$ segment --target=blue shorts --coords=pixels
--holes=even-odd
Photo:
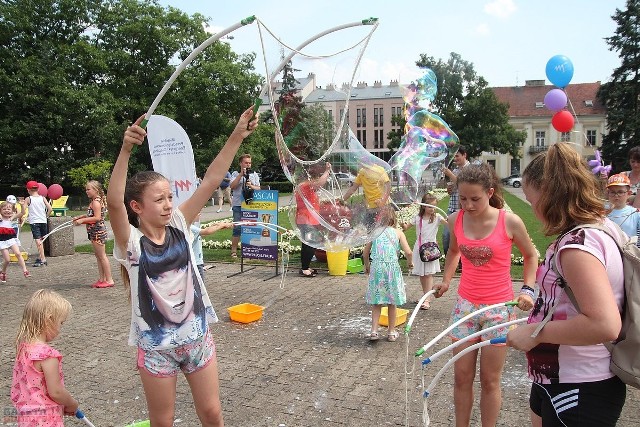
[[[516,315],[513,308],[504,306],[485,311],[470,318],[453,329],[450,333],[450,337],[454,340],[461,340],[472,334],[487,328],[516,319]],[[458,298],[451,315],[450,323],[452,324],[475,311],[494,304],[475,304],[465,299],[458,295]],[[475,341],[483,341],[501,337],[506,335],[508,330],[515,327],[513,324],[511,327],[497,329],[481,335]]]
[[[233,222],[237,222],[241,221],[241,207],[239,206],[234,206],[232,207],[233,215]],[[241,226],[235,226],[233,227],[232,236],[238,237],[241,236]]]
[[[208,329],[204,336],[200,339],[193,342],[175,348],[163,350],[144,350],[138,347],[137,368],[146,370],[151,376],[162,377],[172,377],[177,375],[179,370],[187,374],[195,372],[207,366],[210,361],[215,357],[215,345]]]
[[[45,236],[48,232],[48,228],[47,223],[33,223],[35,224],[30,224],[31,231],[32,233],[33,239],[40,239]]]

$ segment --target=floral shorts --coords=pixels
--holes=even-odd
[[[145,350],[138,348],[137,366],[139,369],[143,368],[150,374],[157,377],[172,377],[177,375],[179,370],[186,374],[195,372],[207,366],[210,361],[215,357],[215,345],[209,331],[207,331],[202,339],[175,348],[162,350]]]
[[[503,306],[486,311],[468,319],[450,331],[450,337],[454,340],[461,340],[474,333],[490,327],[516,319],[516,315],[512,307]],[[450,321],[451,325],[473,312],[494,304],[475,304],[459,296],[452,312]],[[475,341],[484,341],[505,336],[515,325],[509,327],[505,327],[494,330],[479,336]]]

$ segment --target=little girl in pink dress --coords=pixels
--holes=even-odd
[[[78,403],[65,388],[62,367],[62,355],[52,347],[48,343],[58,336],[62,325],[71,311],[71,304],[56,292],[48,290],[39,290],[34,293],[26,305],[16,341],[17,353],[13,371],[13,378],[11,392],[11,399],[17,411],[18,427],[56,427],[63,426],[63,415],[74,415],[78,408]]]

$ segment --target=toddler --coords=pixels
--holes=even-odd
[[[22,269],[24,277],[31,277],[20,251],[20,244],[13,223],[14,220],[23,216],[25,211],[24,202],[21,202],[22,206],[20,213],[15,213],[15,208],[10,202],[1,202],[0,207],[0,248],[3,258],[2,270],[0,273],[0,283],[6,283],[6,274],[7,268],[10,262],[10,256],[9,249],[11,249],[15,255],[19,264]]]

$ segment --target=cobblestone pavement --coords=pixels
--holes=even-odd
[[[259,267],[231,278],[226,277],[240,270],[238,264],[217,264],[206,272],[207,288],[221,321],[211,327],[217,346],[222,405],[226,424],[232,426],[420,426],[423,406],[421,378],[428,384],[448,357],[438,360],[423,373],[413,352],[448,325],[449,312],[453,302],[453,292],[432,304],[432,309],[419,312],[408,340],[403,336],[394,344],[383,339],[373,344],[365,339],[370,323],[370,308],[364,303],[365,279],[363,275],[330,276],[324,271],[312,279],[299,277],[294,265],[284,280],[273,278],[274,268]],[[54,344],[63,354],[67,388],[81,403],[81,407],[97,427],[110,426],[120,427],[147,418],[142,387],[134,367],[135,350],[127,345],[129,310],[122,283],[111,289],[93,289],[88,285],[95,280],[95,258],[91,255],[77,254],[72,256],[50,257],[48,267],[32,269],[33,279],[23,279],[16,264],[9,267],[9,283],[2,285],[0,334],[1,356],[0,398],[5,417],[0,424],[10,423],[12,406],[9,398],[12,368],[15,355],[13,341],[25,301],[34,290],[43,287],[59,290],[73,305],[73,313]],[[528,424],[528,387],[523,354],[509,349],[503,380],[503,405],[498,426],[523,426]],[[453,426],[452,373],[448,370],[427,402],[433,426]],[[181,376],[177,382],[176,426],[199,426],[186,380]],[[244,301],[266,306],[262,320],[249,324],[230,322],[226,308]],[[630,387],[620,426],[638,425],[640,393]],[[418,277],[408,277],[408,301],[419,298]],[[480,425],[476,401],[472,425]],[[80,421],[70,419],[66,425],[82,425]],[[113,271],[118,271],[112,259]]]

